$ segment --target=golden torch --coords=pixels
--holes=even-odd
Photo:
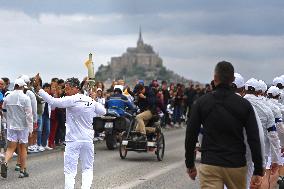
[[[94,91],[95,83],[94,65],[92,59],[92,55],[90,52],[89,57],[89,58],[85,63],[86,68],[87,66],[88,72],[88,77],[87,81],[89,86],[89,89],[92,91]]]

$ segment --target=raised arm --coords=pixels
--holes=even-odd
[[[46,102],[53,107],[64,108],[72,107],[74,105],[75,99],[74,100],[73,96],[68,96],[60,98],[55,98],[50,95],[42,89],[40,89],[38,93],[43,99]]]

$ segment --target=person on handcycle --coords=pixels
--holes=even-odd
[[[105,105],[107,110],[109,111],[113,111],[117,113],[118,114],[122,117],[126,117],[125,109],[127,108],[131,110],[135,110],[135,106],[129,101],[127,97],[122,94],[123,90],[123,86],[121,85],[115,85],[114,88],[114,94],[113,94],[109,97],[108,98]]]
[[[153,116],[157,115],[157,103],[156,92],[154,88],[152,87],[148,87],[143,85],[139,85],[137,86],[136,103],[140,110],[140,113],[136,116],[136,120],[137,124],[135,131],[141,134],[136,140],[143,141],[147,139],[146,132],[146,126],[153,117]],[[150,132],[157,132],[157,130],[155,130],[160,128],[155,128],[147,127],[147,131]]]

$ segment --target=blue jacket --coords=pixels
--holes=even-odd
[[[112,94],[107,100],[105,105],[107,109],[110,109],[116,111],[120,116],[124,116],[125,115],[125,111],[126,107],[127,107],[133,110],[134,109],[135,109],[134,105],[127,99],[127,97],[121,94]]]

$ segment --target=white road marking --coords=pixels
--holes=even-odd
[[[165,174],[173,169],[178,168],[178,167],[183,166],[185,167],[185,163],[183,162],[178,162],[173,164],[172,164],[163,168],[146,175],[143,175],[139,178],[135,178],[137,179],[133,181],[122,185],[117,187],[112,188],[114,189],[127,189],[135,187],[145,182],[161,175]],[[185,173],[186,175],[186,172]]]

